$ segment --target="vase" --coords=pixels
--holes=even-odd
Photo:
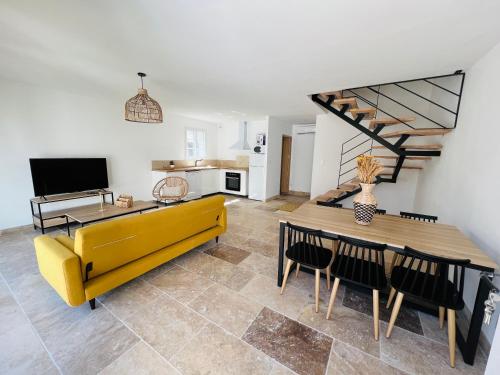
[[[371,222],[375,214],[377,206],[377,202],[375,197],[372,192],[376,184],[368,184],[362,183],[360,184],[362,191],[357,194],[353,200],[355,223],[362,225],[369,225]]]

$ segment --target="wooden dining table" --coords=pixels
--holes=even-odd
[[[367,226],[355,224],[353,211],[349,209],[320,206],[311,202],[304,204],[292,212],[279,213],[280,230],[279,237],[278,287],[282,286],[285,236],[287,222],[292,224],[322,231],[322,237],[334,240],[340,235],[387,245],[388,249],[401,254],[406,245],[407,246],[432,255],[456,259],[470,259],[471,263],[468,268],[479,270],[491,277],[498,265],[455,226],[442,224],[411,220],[392,215],[375,215],[371,224]],[[481,278],[479,284],[467,333],[463,333],[457,328],[457,342],[466,363],[473,364],[475,355],[479,340],[484,312],[484,302],[487,298],[490,289],[489,284]]]

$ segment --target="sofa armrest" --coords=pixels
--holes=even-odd
[[[72,251],[55,239],[48,236],[39,236],[34,239],[37,260],[39,269],[41,274],[67,304],[71,306],[76,306],[80,305],[86,301],[83,284],[79,257]]]
[[[219,218],[219,223],[218,225],[222,227],[224,232],[226,231],[227,227],[227,210],[224,206],[221,214]]]

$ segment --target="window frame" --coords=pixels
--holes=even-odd
[[[207,152],[207,133],[206,129],[201,128],[185,127],[185,156],[186,160],[191,160],[202,159],[206,158]],[[188,142],[190,132],[192,133],[193,139],[193,147],[188,147],[189,140]],[[199,134],[203,134],[203,145],[200,144],[199,139]],[[201,150],[202,145],[204,149]]]

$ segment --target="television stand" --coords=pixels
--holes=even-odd
[[[71,200],[86,198],[103,195],[105,201],[107,195],[111,195],[111,204],[114,204],[114,196],[112,191],[102,189],[102,190],[79,192],[37,197],[30,199],[30,205],[32,216],[34,229],[41,229],[43,235],[45,233],[45,229],[51,227],[62,225],[66,225],[66,218],[65,209],[52,211],[47,211],[42,213],[42,205]],[[35,211],[35,207],[38,209]]]

